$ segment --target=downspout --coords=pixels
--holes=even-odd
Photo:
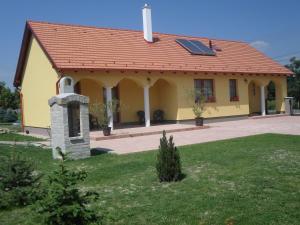
[[[60,76],[56,83],[56,95],[60,94],[59,93],[59,84],[60,80],[64,77],[64,75],[60,75]]]
[[[20,103],[18,104],[20,104],[19,108],[20,106],[21,120],[21,131],[24,132],[24,116],[23,101],[23,95],[21,91],[20,87],[17,87],[17,90],[19,94]]]

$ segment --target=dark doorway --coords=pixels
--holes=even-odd
[[[276,114],[276,87],[274,82],[273,81],[269,81],[271,82],[267,85],[267,91],[266,106],[266,110],[267,114]]]
[[[80,103],[78,102],[71,102],[67,104],[68,115],[68,119],[69,133],[69,137],[75,137],[80,136],[81,131],[80,124]]]

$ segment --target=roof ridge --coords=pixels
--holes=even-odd
[[[37,23],[48,24],[65,26],[76,27],[90,28],[99,29],[122,31],[140,32],[144,32],[141,30],[130,29],[120,28],[116,28],[102,27],[87,25],[74,24],[66,23],[50,22],[44,21],[40,21],[28,20],[25,22],[30,23]],[[235,42],[249,45],[249,43],[245,41],[237,40],[233,40],[223,39],[204,37],[196,36],[180,34],[175,34],[160,32],[152,32],[155,34],[168,35],[173,36],[177,36],[191,38],[201,38],[209,40],[220,41]]]

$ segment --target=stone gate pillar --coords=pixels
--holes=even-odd
[[[55,96],[48,100],[48,103],[50,107],[51,117],[51,144],[52,148],[53,158],[56,159],[60,158],[58,152],[59,148],[62,152],[67,154],[69,158],[76,159],[81,158],[85,158],[90,156],[90,148],[89,125],[89,114],[88,107],[89,99],[88,97],[72,93],[72,88],[66,86],[72,86],[72,83],[64,81],[65,84],[62,82],[61,90],[60,94]]]

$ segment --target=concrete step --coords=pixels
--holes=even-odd
[[[157,134],[161,134],[164,129],[152,131],[145,131],[145,129],[142,130],[144,131],[132,133],[116,134],[112,134],[109,136],[98,136],[94,135],[90,137],[90,139],[95,141],[106,140],[116,139],[132,137],[144,136]],[[177,128],[171,129],[166,129],[164,130],[168,133],[171,133],[187,131],[205,129],[210,127],[208,126],[194,126],[192,127]]]

